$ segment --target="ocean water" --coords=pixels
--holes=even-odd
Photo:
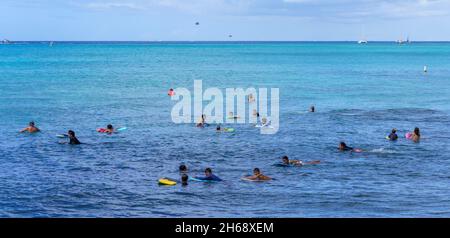
[[[0,45],[0,217],[450,217],[450,83],[450,43],[415,43],[404,45],[389,43],[370,43],[366,45],[351,43],[278,43],[274,42],[258,43],[130,43],[56,43],[51,47],[46,43],[28,43]],[[236,128],[236,133],[216,133],[213,126],[201,130],[192,124],[173,124],[170,114],[174,102],[166,95],[169,88],[185,87],[192,90],[194,80],[203,80],[203,88],[267,87],[280,89],[280,131],[274,135],[263,135],[249,124],[227,125]],[[156,182],[159,177],[179,177],[178,166],[182,163],[187,164],[191,176],[200,175],[209,166],[224,182],[207,184],[191,182],[188,186],[161,187]],[[306,161],[321,160],[322,164],[298,168],[274,166],[283,155]],[[239,178],[250,173],[255,166],[277,180],[261,183],[244,182]],[[64,133],[69,129],[75,130],[83,145],[75,146],[60,144],[56,134]],[[109,124],[128,127],[127,131],[111,136],[98,134],[95,129]],[[405,140],[403,135],[417,126],[421,129],[423,138],[420,144]],[[340,141],[364,149],[364,153],[339,153],[336,148]],[[42,132],[34,135],[17,133],[33,119]],[[400,141],[390,142],[383,138],[395,127],[399,130]],[[317,113],[305,113],[313,103],[316,107]],[[424,65],[428,66],[428,73],[423,72]]]

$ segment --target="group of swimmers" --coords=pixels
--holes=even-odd
[[[74,131],[72,130],[68,130],[67,134],[62,134],[61,137],[66,137],[70,140],[66,143],[73,145],[77,145],[82,144],[76,136]],[[28,126],[18,132],[22,133],[27,132],[32,134],[35,133],[42,131],[36,126],[34,121],[30,122],[29,122]],[[104,128],[97,129],[97,132],[102,133],[111,134],[117,132],[117,130],[110,124],[109,124]],[[67,142],[59,142],[63,144]]]
[[[322,161],[318,160],[309,162],[304,162],[300,160],[290,160],[287,156],[283,156],[281,160],[281,165],[286,166],[299,166],[319,164]],[[246,176],[242,178],[243,180],[254,181],[268,181],[274,179],[263,174],[259,168],[253,168],[253,175]],[[205,181],[223,181],[219,177],[212,173],[212,168],[206,168],[204,172],[206,174],[202,177],[195,177],[190,180]],[[179,168],[181,176],[181,184],[185,186],[188,184],[189,179],[187,166],[182,164]],[[81,144],[81,143],[76,136],[74,130],[69,130],[67,134],[63,134],[62,137],[67,137],[69,140],[68,144],[75,145]],[[406,134],[406,138],[418,143],[421,137],[420,129],[416,127],[414,131]],[[41,131],[36,125],[34,121],[29,122],[28,126],[20,131],[20,133],[26,132],[31,133],[36,133]],[[344,142],[340,142],[338,148],[339,151],[363,152],[363,149],[354,148],[349,146]],[[98,132],[110,134],[117,132],[119,132],[110,124],[103,128],[97,129]],[[400,138],[397,134],[397,129],[392,129],[391,133],[385,138],[391,141],[396,141]],[[210,125],[206,123],[206,115],[202,115],[197,127],[204,127]],[[222,128],[219,123],[216,128],[216,131],[231,131],[230,128]],[[231,112],[229,118],[237,119],[238,117]],[[315,112],[315,107],[311,106],[308,112]],[[255,110],[253,114],[255,116],[259,119],[259,113]],[[263,125],[267,123],[267,119],[263,118],[261,121]]]
[[[189,180],[193,181],[214,182],[224,181],[213,173],[211,168],[206,168],[204,172],[204,176],[200,177],[195,177],[191,180],[188,175],[188,170],[187,165],[183,164],[179,166],[179,170],[181,177],[180,181],[183,186],[188,185]],[[315,165],[320,163],[321,161],[319,160],[307,162],[304,162],[300,160],[291,160],[286,156],[281,157],[281,166],[293,166],[300,167],[306,165]],[[273,180],[273,178],[265,175],[261,172],[260,168],[253,168],[253,175],[244,176],[240,179],[251,181],[268,181]],[[163,179],[176,182],[177,180],[169,178],[163,178]]]
[[[405,134],[406,139],[409,139],[416,143],[418,143],[419,142],[421,137],[420,130],[417,126],[412,132],[409,132]],[[339,147],[338,146],[339,151],[344,151],[359,152],[363,152],[363,150],[362,149],[354,148],[347,146],[345,142],[340,142]],[[391,141],[397,141],[399,138],[397,134],[397,129],[393,128],[391,132],[386,138],[387,139]]]

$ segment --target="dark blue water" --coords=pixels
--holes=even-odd
[[[56,43],[51,48],[46,44],[0,45],[0,216],[6,217],[450,217],[450,162],[449,157],[450,127],[450,43],[420,43],[405,45],[375,43],[362,46],[352,43],[242,43],[116,44],[98,43],[94,44]],[[274,135],[261,135],[258,130],[247,124],[233,125],[236,133],[216,133],[213,127],[199,129],[190,124],[172,124],[170,113],[174,103],[166,95],[168,88],[185,87],[191,90],[196,79],[203,80],[203,88],[254,87],[280,88],[280,131]],[[191,183],[187,186],[162,187],[157,185],[157,179],[165,176],[178,178],[178,165],[186,163],[192,175],[201,175],[204,168],[211,167],[225,182],[211,184]],[[290,168],[274,166],[284,154],[303,161],[322,160],[321,165]],[[251,173],[254,167],[259,167],[263,173],[277,179],[266,183],[241,182],[240,177]],[[55,135],[65,132],[72,128],[84,144],[80,146],[61,145]],[[109,123],[130,128],[125,132],[111,136],[99,134],[94,130]],[[340,141],[364,149],[364,153],[338,153],[335,148]],[[417,126],[421,129],[423,138],[420,144],[405,140],[403,135]],[[18,133],[32,119],[43,132],[32,136]],[[383,138],[395,127],[399,129],[400,141],[392,143]],[[311,104],[316,105],[316,114],[305,113]],[[429,73],[423,73],[423,65],[428,65]]]

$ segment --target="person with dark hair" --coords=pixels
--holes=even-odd
[[[416,127],[413,132],[412,135],[411,139],[415,142],[417,142],[415,143],[419,142],[421,137],[420,130],[418,127]]]
[[[362,150],[361,149],[357,149],[347,146],[345,142],[340,142],[339,147],[338,146],[339,151],[343,151],[358,152],[362,152]]]
[[[25,128],[20,131],[20,133],[26,132],[33,133],[40,132],[40,129],[35,126],[35,122],[32,121],[31,123],[30,121],[28,127]]]
[[[291,165],[296,166],[311,165],[318,164],[322,161],[318,160],[309,162],[304,162],[300,160],[291,160],[287,157],[289,156],[284,156],[283,155],[282,160],[283,165]]]
[[[114,127],[110,124],[108,124],[106,128],[105,133],[111,134],[114,133]]]
[[[272,180],[272,178],[264,175],[262,174],[259,168],[254,168],[253,173],[253,175],[251,176],[244,177],[244,179],[258,181],[265,181]]]
[[[392,130],[392,131],[389,136],[388,135],[389,140],[394,141],[398,140],[398,135],[396,134],[397,130],[395,128],[393,129]]]
[[[77,139],[74,131],[73,130],[69,130],[68,133],[69,140],[69,144],[73,145],[77,145],[82,143]]]
[[[198,127],[204,127],[209,125],[206,123],[206,116],[207,115],[203,114],[202,113],[200,121],[195,125]]]
[[[210,168],[206,168],[205,171],[205,177],[195,177],[195,179],[202,180],[218,181],[222,181],[222,179],[221,179],[212,173],[212,169]]]
[[[186,165],[182,164],[179,166],[179,172],[183,174],[186,174],[188,171],[188,169]]]
[[[315,111],[315,107],[316,106],[312,105],[309,110],[309,112],[310,112],[314,113]]]

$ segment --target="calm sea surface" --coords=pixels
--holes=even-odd
[[[117,43],[56,43],[52,47],[43,43],[0,45],[0,217],[417,217],[450,217],[450,43],[415,43],[404,45],[389,43],[371,43],[364,45],[349,43],[157,43],[149,44]],[[185,87],[192,90],[195,79],[203,80],[203,88],[267,87],[280,89],[280,131],[274,135],[262,135],[249,124],[227,125],[236,128],[236,133],[215,133],[214,126],[200,129],[191,124],[173,124],[170,113],[175,102],[167,97],[168,88]],[[205,184],[192,182],[186,187],[177,186],[167,187],[158,186],[157,179],[164,176],[178,178],[178,167],[182,162],[188,166],[190,175],[202,175],[203,168],[210,167],[224,182]],[[275,166],[283,155],[306,161],[322,160],[320,165],[299,168]],[[252,183],[239,180],[242,176],[251,173],[255,166],[276,180],[264,183]],[[79,146],[62,145],[55,135],[63,133],[72,128],[84,144]],[[109,123],[128,127],[127,131],[111,136],[99,134],[94,130]],[[404,139],[404,134],[417,126],[422,130],[423,141],[416,144]],[[339,153],[336,148],[339,141],[346,141],[348,145],[365,149],[365,153]],[[43,132],[35,135],[17,133],[33,119]],[[393,144],[384,138],[392,128],[398,128],[401,139]],[[316,105],[317,113],[305,113],[311,104]],[[423,72],[424,65],[428,66],[428,73]]]

